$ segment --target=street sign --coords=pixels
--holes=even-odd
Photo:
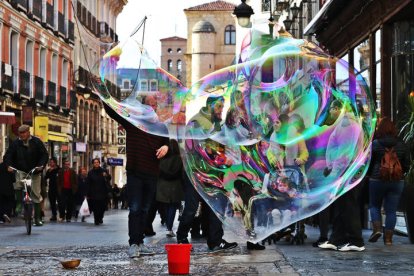
[[[123,159],[121,158],[108,158],[107,161],[108,165],[113,166],[123,166]]]

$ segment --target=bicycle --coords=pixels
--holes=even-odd
[[[32,176],[35,171],[42,167],[36,167],[27,173],[25,172],[12,167],[9,167],[14,171],[22,176],[20,181],[23,183],[23,191],[24,195],[22,200],[23,206],[23,217],[25,222],[26,230],[27,234],[30,235],[31,233],[32,224],[33,218],[33,202],[30,196],[31,190],[31,186]]]

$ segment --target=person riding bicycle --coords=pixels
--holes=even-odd
[[[40,203],[42,199],[41,192],[41,179],[42,175],[41,173],[48,160],[48,153],[42,141],[37,137],[30,135],[30,127],[27,125],[21,125],[18,129],[19,138],[12,142],[6,152],[4,160],[9,172],[13,172],[13,168],[27,173],[36,167],[36,171],[32,174],[31,197],[34,203],[35,217],[35,226],[42,226],[41,215],[41,210]],[[22,209],[22,204],[23,193],[22,195],[23,183],[20,181],[25,177],[24,175],[16,174],[15,190],[16,200],[16,213],[20,213]]]

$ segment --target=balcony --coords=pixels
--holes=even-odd
[[[48,84],[48,104],[52,105],[56,105],[56,84],[53,82],[49,81]]]
[[[28,0],[12,0],[10,1],[12,5],[15,9],[20,10],[26,12],[27,12],[28,4]]]
[[[89,28],[87,29],[91,31],[92,29],[92,13],[91,15],[90,11],[87,12],[87,16],[86,27]]]
[[[1,86],[4,92],[9,92],[7,93],[13,94],[13,85],[14,87],[13,78],[13,66],[2,62],[1,65]]]
[[[86,7],[82,6],[82,9],[81,20],[80,20],[83,25],[86,25],[87,17],[87,11]]]
[[[52,5],[48,3],[46,5],[46,26],[51,29],[53,30],[54,28],[54,10],[53,5]]]
[[[39,102],[43,103],[44,101],[44,82],[43,78],[36,76],[34,77],[35,87],[34,93],[35,99],[38,103]]]
[[[32,8],[29,14],[30,17],[39,22],[41,22],[42,18],[42,0],[32,0]]]
[[[109,35],[112,40],[114,40],[115,39],[115,35],[113,34],[115,34],[112,28],[110,28],[110,32]]]
[[[30,98],[31,94],[31,88],[30,73],[23,70],[19,70],[19,91],[20,95],[25,97],[26,98]]]
[[[84,67],[79,66],[78,71],[78,85],[83,85],[85,88],[88,84],[88,71],[83,68]]]
[[[105,22],[100,22],[100,38],[107,38],[109,35],[109,25]]]
[[[67,106],[67,89],[65,87],[61,86],[60,87],[60,104],[61,108],[66,108]]]
[[[91,31],[94,35],[96,34],[96,30],[97,28],[96,24],[97,22],[95,17],[93,16],[92,16]]]
[[[64,14],[63,14],[59,12],[57,13],[58,21],[58,33],[63,39],[65,36],[65,18]]]

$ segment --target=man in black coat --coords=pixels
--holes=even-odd
[[[26,173],[30,172],[33,168],[37,168],[32,176],[31,197],[34,203],[35,215],[35,226],[42,226],[41,215],[41,210],[40,203],[42,199],[41,192],[41,179],[42,175],[41,173],[48,160],[48,153],[42,141],[37,137],[30,135],[30,127],[27,125],[21,125],[18,129],[19,138],[12,142],[7,151],[5,157],[4,162],[8,168],[8,172],[13,172],[12,167]],[[16,195],[16,213],[20,213],[22,206],[21,207],[23,183],[21,181],[25,176],[17,172],[16,177],[15,189]]]
[[[11,222],[10,218],[12,209],[14,204],[14,188],[13,190],[14,175],[6,170],[8,169],[2,161],[0,164],[0,180],[1,178],[0,185],[0,222]]]

